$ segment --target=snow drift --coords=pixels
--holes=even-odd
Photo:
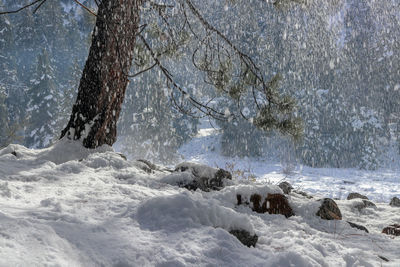
[[[343,214],[344,221],[325,221],[314,215],[319,205],[317,199],[309,199],[299,194],[291,194],[288,199],[296,215],[287,219],[282,215],[259,214],[252,211],[250,207],[236,205],[236,195],[281,193],[281,189],[275,185],[257,181],[253,182],[234,180],[220,191],[191,191],[168,183],[167,173],[162,171],[147,174],[136,161],[128,161],[108,147],[103,147],[97,150],[87,150],[72,142],[62,140],[50,148],[39,150],[32,150],[14,144],[0,150],[0,266],[27,265],[96,266],[266,266],[378,266],[382,263],[386,266],[399,266],[400,239],[381,234],[382,227],[400,222],[399,208],[390,206],[386,203],[376,203],[377,208],[367,207],[361,211],[353,208],[357,201],[337,200]],[[259,236],[255,249],[244,246],[236,237],[228,232],[233,229],[244,229]],[[346,220],[365,225],[370,230],[369,234],[350,227]]]

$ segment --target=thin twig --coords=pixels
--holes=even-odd
[[[170,72],[163,66],[158,58],[150,46],[142,35],[138,35],[139,37],[142,41],[146,48],[150,53],[153,59],[164,75],[169,83],[175,88],[179,90],[183,97],[191,102],[194,107],[195,107],[201,112],[215,118],[222,120],[226,120],[225,114],[222,113],[209,106],[203,104],[191,96],[179,85],[174,81]]]
[[[131,75],[128,75],[126,74],[127,77],[132,78],[139,76],[139,75],[152,69],[158,64],[156,63],[153,64],[153,65],[136,73]]]
[[[34,1],[33,2],[26,5],[16,10],[10,11],[6,11],[0,12],[0,15],[8,14],[12,14],[17,13],[23,10],[40,2],[43,2],[47,0],[36,0]]]
[[[33,13],[34,15],[37,11],[47,0],[43,0],[34,10]]]
[[[92,15],[95,16],[96,16],[98,15],[89,8],[83,4],[79,1],[78,0],[74,0],[74,2],[75,2],[83,8]],[[98,4],[97,1],[96,4]]]

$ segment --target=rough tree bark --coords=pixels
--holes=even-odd
[[[78,94],[76,102],[73,107],[70,119],[66,127],[61,134],[61,138],[66,137],[70,139],[82,141],[84,147],[89,148],[95,148],[104,144],[112,145],[116,140],[116,126],[121,109],[128,81],[127,73],[129,72],[132,63],[135,40],[139,29],[140,7],[145,0],[102,0],[98,8],[96,23],[92,36],[92,40],[88,58],[86,62],[80,82]]]

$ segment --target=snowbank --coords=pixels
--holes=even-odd
[[[83,266],[381,266],[400,266],[400,239],[387,236],[380,233],[383,227],[400,221],[400,212],[386,203],[376,203],[377,208],[353,209],[358,200],[351,201],[341,200],[337,202],[344,216],[344,221],[324,221],[314,215],[321,202],[295,194],[287,197],[296,215],[287,219],[281,215],[259,214],[254,212],[247,206],[237,206],[237,194],[248,196],[255,192],[261,195],[283,192],[277,186],[263,182],[236,181],[219,191],[204,192],[198,190],[194,192],[169,184],[166,172],[145,173],[136,162],[127,161],[107,147],[96,150],[82,149],[73,142],[61,141],[54,146],[41,150],[31,150],[14,144],[0,151],[0,266],[32,265]],[[244,229],[259,236],[255,249],[246,247],[234,236],[228,232],[233,229]],[[345,219],[368,227],[369,234],[350,227]],[[387,258],[390,262],[384,262],[379,256]]]

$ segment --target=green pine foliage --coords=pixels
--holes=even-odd
[[[382,147],[387,143],[387,130],[385,129],[382,116],[372,109],[364,107],[349,109],[350,103],[340,94],[331,90],[313,89],[315,90],[303,90],[299,92],[298,97],[300,105],[300,112],[304,119],[305,129],[305,133],[301,143],[297,148],[297,154],[304,164],[314,167],[357,167],[365,169],[376,169],[379,165],[379,158]]]

